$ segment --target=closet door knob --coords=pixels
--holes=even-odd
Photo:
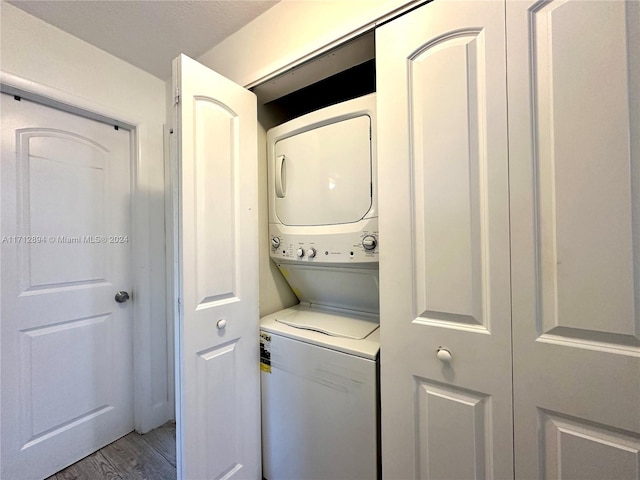
[[[449,363],[452,359],[452,355],[450,351],[449,350],[442,347],[438,347],[436,354],[437,358],[440,360],[445,363]]]
[[[219,319],[217,323],[217,328],[221,330],[225,328],[227,325],[227,321],[224,319]]]

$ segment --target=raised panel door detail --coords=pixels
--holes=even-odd
[[[19,173],[19,228],[26,237],[39,238],[38,242],[20,244],[20,270],[22,291],[35,294],[39,290],[82,285],[104,281],[107,275],[106,244],[95,240],[116,232],[107,231],[105,211],[105,191],[109,177],[109,151],[99,144],[71,132],[51,129],[22,129],[17,132],[17,157]]]
[[[484,84],[484,37],[481,31],[468,31],[455,33],[435,40],[426,45],[409,59],[409,81],[411,113],[411,137],[413,141],[413,193],[415,236],[415,310],[420,322],[450,322],[467,326],[488,328],[486,305],[488,292],[486,248],[487,244],[486,191],[486,143],[483,119],[486,115],[483,96]]]
[[[20,419],[23,448],[26,448],[113,408],[110,399],[114,386],[114,379],[110,367],[113,363],[113,320],[111,315],[100,315],[77,319],[22,331],[20,339],[21,348]],[[81,383],[77,379],[92,378],[95,382]],[[66,349],[59,349],[60,344],[69,345]]]
[[[416,379],[416,407],[418,463],[418,479],[466,478],[473,479],[492,478],[492,440],[490,435],[491,415],[491,397],[477,392],[472,392],[446,385],[431,382],[424,379]]]
[[[531,8],[532,88],[534,120],[538,247],[538,326],[542,341],[567,337],[588,348],[596,346],[628,347],[637,352],[640,345],[640,135],[640,120],[633,114],[632,107],[640,102],[640,76],[631,64],[640,54],[637,42],[640,20],[631,10],[630,2],[574,2],[552,1]]]
[[[231,478],[242,470],[241,457],[240,453],[241,443],[239,438],[241,419],[237,416],[241,413],[238,408],[239,401],[236,383],[240,380],[235,366],[237,359],[236,341],[197,353],[198,397],[200,401],[201,430],[198,435],[206,435],[217,430],[220,425],[225,424],[225,437],[213,436],[204,439],[199,445],[203,447],[207,445],[214,447],[209,451],[204,453],[207,459],[207,478]]]
[[[195,257],[198,309],[211,307],[219,303],[232,301],[238,295],[236,277],[236,245],[237,225],[235,207],[236,197],[240,180],[237,173],[238,165],[239,140],[236,114],[226,106],[213,99],[197,96],[194,100],[195,146],[195,184],[194,199],[196,222]]]
[[[543,478],[549,479],[578,480],[625,479],[640,479],[640,437],[636,434],[610,428],[575,418],[562,416],[552,412],[540,410],[539,414],[542,427],[541,446],[544,461]]]

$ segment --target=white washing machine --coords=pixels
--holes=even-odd
[[[378,368],[379,334],[377,318],[343,314],[329,309],[298,306],[263,318],[261,326],[261,361],[263,425],[263,477],[269,480],[298,479],[353,479],[370,480],[378,478],[379,461],[378,450]]]
[[[311,113],[268,131],[269,227],[272,258],[300,301],[299,305],[261,318],[263,476],[268,480],[312,480],[316,479],[369,480],[379,478],[379,330],[378,245],[375,143],[375,93]]]

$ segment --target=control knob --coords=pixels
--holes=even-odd
[[[374,250],[377,244],[377,241],[375,237],[371,235],[366,235],[362,240],[362,246],[363,246],[365,250]]]
[[[280,245],[280,238],[276,236],[277,237],[272,237],[271,241],[271,245],[273,249],[277,249]]]
[[[314,258],[316,255],[316,250],[315,248],[311,248],[307,250],[307,256],[310,258]]]
[[[297,251],[297,255],[300,259],[301,258],[304,256],[304,249],[302,248],[298,248]]]

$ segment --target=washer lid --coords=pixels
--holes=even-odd
[[[270,334],[285,337],[308,344],[330,349],[335,351],[372,360],[378,359],[380,347],[379,316],[370,314],[361,314],[357,312],[346,312],[340,309],[328,308],[300,303],[293,307],[262,317],[260,321],[260,330]],[[327,315],[337,317],[347,323],[354,319],[368,321],[374,329],[365,339],[357,339],[333,336],[317,331],[298,328],[290,326],[279,321],[277,319],[285,319],[293,312],[302,312],[303,317],[310,311],[314,313],[323,313]]]
[[[300,308],[295,310],[283,311],[281,315],[276,315],[275,320],[279,322],[295,328],[320,332],[334,337],[354,339],[359,340],[365,338],[380,326],[374,321],[347,316],[343,314],[337,315],[326,312]]]

